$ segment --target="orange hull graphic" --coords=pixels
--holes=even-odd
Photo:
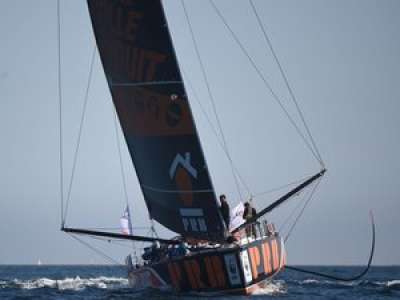
[[[172,259],[168,259],[145,267],[151,269],[158,275],[161,280],[157,281],[157,285],[150,287],[157,288],[168,288],[178,292],[190,292],[250,294],[266,283],[284,267],[285,263],[285,253],[283,241],[278,235],[255,239],[248,244],[225,247],[205,249],[185,256]],[[142,268],[130,271],[130,277],[141,270]]]

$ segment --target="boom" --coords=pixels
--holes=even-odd
[[[294,195],[308,186],[316,180],[322,176],[323,176],[326,171],[326,169],[322,169],[321,171],[305,181],[284,195],[262,210],[250,219],[234,230],[232,233],[234,233],[243,228],[247,225],[252,223],[267,213],[271,211],[276,208]]]
[[[120,239],[136,241],[151,242],[159,241],[162,244],[179,244],[179,241],[175,240],[172,240],[157,238],[148,237],[135,235],[129,235],[109,232],[95,231],[83,229],[63,227],[61,230],[68,233],[87,235],[104,237],[108,237],[114,239]]]

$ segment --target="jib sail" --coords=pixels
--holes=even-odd
[[[224,239],[224,227],[205,160],[197,133],[172,43],[162,5],[161,0],[88,0],[88,4],[98,48],[111,93],[151,218],[156,220],[171,230],[188,237],[200,239],[219,240]]]

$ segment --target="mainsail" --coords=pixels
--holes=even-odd
[[[208,170],[197,133],[172,43],[162,5],[161,0],[88,0],[88,4],[98,48],[108,83],[130,153],[141,187],[150,216],[171,230],[191,238],[214,240],[223,240],[225,230]]]

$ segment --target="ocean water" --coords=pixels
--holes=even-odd
[[[117,266],[45,266],[0,266],[0,299],[179,299],[203,299],[207,297],[196,295],[179,297],[173,293],[150,290],[135,291],[128,286],[125,269]],[[372,267],[369,273],[361,280],[353,282],[340,282],[318,278],[313,276],[288,270],[282,272],[263,290],[251,297],[255,299],[400,299],[400,267]],[[349,276],[360,271],[361,267],[338,267],[308,267],[309,269],[338,275]],[[249,297],[239,296],[221,296],[213,298],[226,299],[246,299]]]

